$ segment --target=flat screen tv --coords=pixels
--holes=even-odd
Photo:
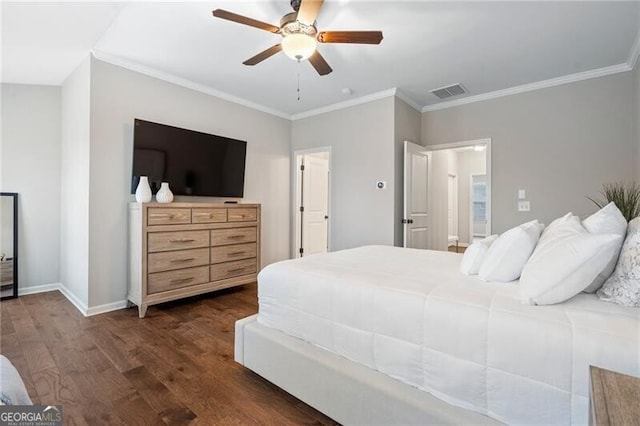
[[[161,182],[168,182],[172,192],[177,195],[230,197],[242,197],[244,188],[246,149],[247,142],[142,120],[134,119],[134,137],[132,193],[135,192],[140,176],[147,176],[153,193],[157,192]]]

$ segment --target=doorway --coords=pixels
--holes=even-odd
[[[483,238],[491,234],[491,138],[437,145],[423,146],[405,142],[404,196],[405,212],[403,219],[405,235],[404,246],[408,247],[447,251],[462,252],[476,239]],[[412,241],[413,230],[419,231],[420,238]],[[419,227],[415,220],[420,219]]]
[[[295,152],[295,178],[294,233],[294,257],[302,257],[329,251],[330,205],[330,168],[331,154],[330,147]]]

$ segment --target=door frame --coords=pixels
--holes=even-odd
[[[486,146],[485,150],[485,154],[486,170],[485,168],[487,191],[487,196],[488,204],[486,209],[487,223],[487,234],[492,235],[492,153],[492,138],[482,138],[470,140],[424,146],[426,151],[431,151],[452,149],[465,147],[484,144]]]
[[[290,244],[291,258],[300,258],[298,250],[299,246],[298,242],[300,238],[301,219],[299,208],[301,200],[301,178],[300,167],[302,158],[304,155],[328,152],[328,195],[327,206],[329,219],[327,225],[327,251],[331,251],[331,227],[332,221],[331,200],[332,186],[331,175],[332,153],[331,146],[320,147],[293,151],[291,174],[292,178],[292,200],[293,200],[291,212],[292,223],[291,238]]]

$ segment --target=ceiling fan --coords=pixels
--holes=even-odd
[[[383,38],[382,31],[318,31],[315,21],[324,0],[291,0],[290,3],[295,11],[284,15],[281,19],[279,27],[257,20],[220,9],[213,10],[213,16],[219,18],[258,28],[282,36],[282,42],[271,47],[243,62],[244,65],[254,66],[282,50],[294,60],[301,61],[307,59],[320,75],[325,75],[331,73],[332,69],[316,48],[318,43],[345,43],[368,44],[379,44]]]

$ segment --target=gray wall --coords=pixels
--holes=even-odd
[[[326,113],[308,118],[296,120],[292,124],[292,151],[301,150],[327,146],[331,146],[331,247],[332,251],[368,244],[394,245],[394,191],[395,187],[394,162],[394,113],[395,97],[388,97],[383,99]],[[377,189],[375,183],[380,180],[387,182],[387,188],[383,190]]]
[[[46,86],[2,84],[1,88],[2,104],[2,173],[0,179],[2,192],[19,192],[19,281],[20,292],[36,286],[60,283],[60,185],[61,89],[57,86]],[[3,240],[2,251],[6,252]]]
[[[404,211],[404,141],[409,141],[417,144],[421,144],[421,113],[417,111],[399,98],[395,98],[394,105],[394,156],[395,160],[394,164],[395,170],[394,202],[395,206],[394,219],[394,245],[399,246],[403,246],[403,226],[401,222]]]
[[[546,223],[569,211],[579,215],[586,215],[594,211],[596,207],[584,196],[597,196],[603,183],[633,179],[633,168],[634,118],[633,72],[613,75],[446,109],[422,113],[422,138],[425,145],[485,138],[492,138],[492,233],[501,232],[520,223],[537,218]],[[519,213],[516,209],[518,189],[525,189],[531,204],[531,213]]]
[[[68,295],[83,310],[88,306],[89,265],[88,259],[89,247],[89,198],[90,120],[90,99],[91,65],[88,56],[77,69],[67,78],[62,87],[61,143],[60,164],[61,169],[60,226],[61,238],[60,247],[61,281]]]
[[[133,141],[133,119],[138,118],[248,141],[244,201],[262,203],[262,266],[289,257],[289,211],[291,125],[289,121],[141,74],[93,59],[92,64],[90,182],[90,270],[89,305],[94,307],[123,300],[126,295],[127,271],[127,203],[135,199],[130,193]],[[196,198],[200,201],[220,201],[214,199]]]

